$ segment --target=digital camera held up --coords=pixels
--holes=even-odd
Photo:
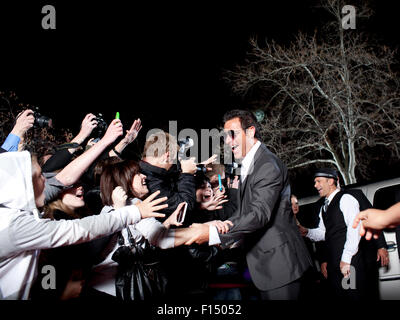
[[[178,159],[187,159],[186,153],[194,144],[193,139],[189,138],[191,137],[185,137],[187,138],[178,140],[179,149],[178,154]],[[201,172],[205,173],[207,172],[207,168],[202,164],[197,164],[197,172]]]
[[[32,107],[33,115],[35,119],[34,122],[34,127],[39,128],[49,128],[49,127],[53,128],[53,120],[49,117],[42,115],[39,110],[39,107]]]
[[[106,122],[103,118],[103,115],[100,113],[96,114],[94,113],[96,117],[97,118],[93,119],[97,121],[97,125],[93,130],[89,138],[93,138],[95,139],[94,142],[96,142],[100,140],[102,138],[106,131],[108,127],[107,123]]]

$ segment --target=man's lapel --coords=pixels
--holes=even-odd
[[[264,144],[263,146],[262,142],[260,146],[258,149],[248,170],[246,178],[243,183],[240,181],[240,198],[241,202],[244,196],[247,184],[250,178],[253,174],[255,170],[255,166],[259,157],[260,157],[263,151]]]

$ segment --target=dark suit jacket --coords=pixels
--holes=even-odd
[[[234,225],[228,233],[220,235],[222,248],[227,247],[239,240],[244,240],[247,263],[253,282],[258,289],[264,291],[281,287],[300,278],[312,263],[306,247],[297,227],[291,208],[290,197],[291,193],[288,176],[287,168],[276,155],[272,152],[262,143],[255,155],[253,162],[254,167],[249,169],[249,173],[244,182],[240,187],[238,209],[234,216],[230,218]]]

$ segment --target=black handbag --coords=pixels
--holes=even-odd
[[[153,246],[143,237],[141,241],[137,242],[134,240],[128,226],[127,230],[130,245],[126,247],[121,233],[119,236],[119,242],[120,246],[113,254],[112,259],[118,263],[116,279],[116,295],[118,299],[127,301],[136,300],[154,299],[162,297],[166,292],[167,282],[167,278],[161,267],[158,252],[159,249]]]

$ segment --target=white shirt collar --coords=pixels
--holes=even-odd
[[[340,190],[337,188],[336,190],[331,193],[328,197],[328,201],[330,201],[327,203],[331,204],[330,203],[333,198]]]
[[[255,154],[260,146],[261,144],[260,140],[259,142],[258,140],[252,147],[246,155],[242,161],[241,172],[241,181],[243,182],[247,175],[251,164],[253,161]]]

